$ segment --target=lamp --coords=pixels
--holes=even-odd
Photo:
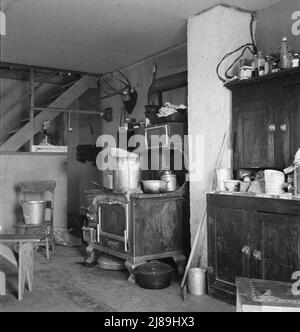
[[[0,35],[2,36],[6,35],[6,14],[2,11],[0,11]]]

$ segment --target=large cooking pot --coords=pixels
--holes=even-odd
[[[166,264],[156,261],[152,261],[152,262],[145,264],[141,266],[136,270],[135,275],[136,283],[141,287],[146,289],[150,289],[157,290],[166,288],[170,286],[172,277],[173,268]]]
[[[140,163],[140,159],[138,155],[121,150],[116,149],[111,151],[111,154],[115,160],[115,163],[113,173],[113,191],[116,193],[127,193],[127,192],[140,190],[141,174]]]

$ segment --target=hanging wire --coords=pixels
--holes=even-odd
[[[247,50],[251,52],[253,55],[258,53],[257,52],[257,46],[254,37],[254,27],[255,17],[254,13],[251,13],[250,32],[252,43],[248,43],[243,45],[239,47],[235,50],[226,54],[219,63],[216,69],[216,72],[218,77],[221,81],[225,83],[226,79],[221,76],[220,73],[220,68],[224,61],[232,55],[241,51],[240,55],[236,58],[236,59],[229,67],[226,71],[224,76],[228,79],[231,79],[235,77],[233,75],[229,75],[229,72],[239,60],[243,57]]]

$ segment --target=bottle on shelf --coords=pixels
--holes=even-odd
[[[271,71],[272,73],[276,73],[279,72],[279,62],[275,60],[272,60],[272,64],[271,67],[272,65]]]
[[[252,61],[252,76],[253,78],[258,76],[258,56],[259,55],[255,54]]]
[[[265,75],[266,75],[270,74],[272,70],[272,66],[271,57],[269,56],[267,56],[265,60]]]
[[[300,58],[299,53],[295,53],[293,57],[292,63],[292,67],[295,68],[299,67],[300,65]]]
[[[283,37],[282,42],[281,48],[280,61],[281,69],[288,69],[291,67],[290,64],[290,56],[289,52],[288,41],[287,37]]]
[[[258,56],[258,72],[259,76],[264,76],[265,74],[265,60],[261,51],[259,51]]]

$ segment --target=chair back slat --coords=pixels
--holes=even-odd
[[[26,181],[18,184],[18,186],[19,190],[23,193],[44,193],[48,191],[53,194],[55,194],[54,193],[56,186],[56,182],[54,181]]]

